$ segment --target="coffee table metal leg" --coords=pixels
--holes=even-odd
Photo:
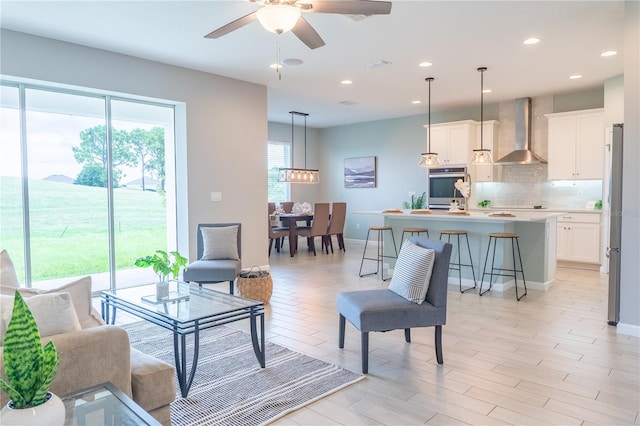
[[[199,354],[199,325],[196,320],[194,335],[194,350],[190,372],[187,372],[186,351],[186,335],[179,335],[174,329],[174,353],[176,369],[176,373],[181,391],[181,395],[184,399],[187,397],[196,371]],[[190,376],[187,378],[187,374]]]
[[[258,342],[257,330],[256,317],[259,315],[251,315],[250,320],[251,335],[254,351],[255,354],[262,368],[265,368],[265,347],[264,324],[264,313],[259,314],[260,320],[260,345]]]
[[[115,324],[116,316],[116,308],[108,303],[108,299],[101,301],[101,315],[105,323],[112,325]]]

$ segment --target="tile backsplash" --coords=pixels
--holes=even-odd
[[[513,166],[495,166],[494,173],[500,175],[499,182],[473,183],[471,199],[471,206],[475,207],[479,201],[487,199],[491,201],[491,205],[497,207],[542,205],[551,208],[581,209],[585,208],[587,201],[596,201],[603,198],[602,180],[546,181],[547,165],[515,165]]]

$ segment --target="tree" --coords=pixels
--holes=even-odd
[[[107,150],[106,125],[98,125],[80,132],[81,144],[77,147],[72,147],[75,160],[86,167],[88,166],[92,170],[92,174],[95,173],[94,167],[100,167],[104,175],[103,184],[105,187],[107,183],[106,175],[108,164]],[[114,179],[114,186],[119,186],[119,180],[122,174],[116,168],[123,165],[136,166],[136,158],[132,151],[127,132],[114,129],[112,131],[112,163]]]
[[[164,128],[160,127],[155,127],[150,130],[146,130],[137,128],[129,132],[128,138],[133,152],[136,157],[142,173],[142,186],[143,192],[146,188],[145,177],[146,172],[160,181],[160,190],[164,193],[165,179],[165,161],[164,138]]]
[[[105,187],[107,181],[106,170],[97,164],[85,164],[81,171],[75,179],[74,184],[87,186],[100,187]]]

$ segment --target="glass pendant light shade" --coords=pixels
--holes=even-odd
[[[301,15],[301,12],[299,7],[285,5],[267,5],[256,11],[256,15],[259,21],[266,30],[279,34],[280,34],[290,31],[294,27]]]
[[[421,158],[419,164],[420,167],[432,167],[440,164],[436,153],[431,152],[421,153]],[[429,83],[428,100],[428,118],[427,147],[427,151],[430,151],[431,133],[430,134],[431,126],[431,83],[434,79],[433,77],[429,77],[425,79]]]
[[[278,182],[293,183],[300,183],[315,184],[319,183],[319,170],[315,169],[306,169],[306,117],[310,114],[294,111],[290,111],[292,121],[291,124],[291,137],[292,149],[291,147],[292,158],[294,158],[293,154],[294,136],[294,116],[297,115],[304,116],[304,128],[305,168],[278,168]]]
[[[423,153],[422,152],[421,157],[419,164],[420,167],[433,167],[439,165],[440,165],[440,163],[437,156],[437,153]]]
[[[476,70],[481,73],[481,91],[480,114],[481,118],[480,119],[480,149],[473,149],[473,156],[471,160],[471,164],[489,164],[493,163],[491,152],[489,149],[484,149],[483,144],[483,97],[484,93],[483,82],[483,75],[487,68],[485,67],[480,67]]]
[[[473,156],[471,162],[475,164],[488,164],[493,163],[492,154],[491,156],[491,151],[487,149],[475,149],[477,150],[473,150]]]

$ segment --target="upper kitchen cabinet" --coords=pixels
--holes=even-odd
[[[495,161],[495,152],[494,148],[497,144],[498,130],[499,122],[492,120],[490,121],[484,121],[482,125],[483,134],[482,143],[482,148],[490,150]],[[493,182],[493,164],[475,164],[471,163],[469,166],[469,172],[473,182]],[[476,127],[475,143],[472,145],[473,149],[481,149],[480,124],[478,123]]]
[[[547,114],[548,122],[548,180],[603,179],[605,133],[604,128],[603,109],[591,109],[593,110],[576,111],[561,113]]]
[[[431,132],[430,151],[438,154],[438,159],[442,165],[466,165],[469,159],[471,148],[475,144],[475,140],[477,121],[466,120],[465,121],[451,122],[435,124],[431,124]],[[428,124],[423,127],[428,128]]]

